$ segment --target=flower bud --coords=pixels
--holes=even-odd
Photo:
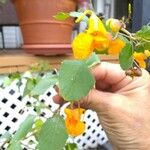
[[[122,24],[118,19],[116,19],[111,18],[106,21],[106,26],[110,28],[113,32],[119,32],[120,28],[121,30]]]

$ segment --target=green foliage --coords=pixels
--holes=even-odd
[[[39,135],[42,127],[44,123],[40,118],[36,120],[34,126],[35,124],[35,126],[34,130],[38,131],[35,133],[35,137],[37,140],[38,142],[39,140]]]
[[[150,42],[143,42],[145,41],[141,42],[136,45],[135,46],[135,51],[138,52],[144,52],[144,50],[149,50],[150,48]]]
[[[92,53],[92,55],[87,59],[85,63],[86,63],[89,68],[90,68],[100,63],[100,59],[99,56],[94,53]]]
[[[9,74],[7,78],[5,79],[3,83],[3,87],[7,87],[7,86],[11,85],[12,82],[16,80],[20,80],[22,76],[21,75],[19,72],[17,72]]]
[[[34,123],[35,116],[31,115],[28,115],[26,119],[24,121],[20,126],[20,127],[14,135],[13,138],[10,143],[14,143],[23,139],[24,137],[25,139],[25,137],[31,130]]]
[[[65,147],[65,150],[77,150],[77,145],[74,143],[67,143]]]
[[[87,95],[91,88],[94,87],[95,81],[93,76],[88,68],[87,64],[83,61],[71,60],[66,60],[61,64],[60,68],[58,82],[59,80],[59,86],[60,92],[65,100],[70,101],[76,101]]]
[[[59,150],[63,149],[63,148],[65,145],[66,141],[68,137],[66,130],[65,123],[64,124],[64,119],[62,117],[57,115],[58,116],[54,116],[54,117],[47,120],[42,127],[39,138],[39,146],[38,144],[39,150]]]
[[[69,13],[62,12],[58,12],[57,14],[53,16],[56,20],[63,21],[69,18],[70,17]]]
[[[119,56],[119,62],[122,69],[125,70],[129,69],[129,68],[133,67],[133,48],[132,43],[127,40],[125,40],[126,44],[124,48],[122,50]]]
[[[44,93],[47,89],[53,85],[55,85],[57,83],[58,79],[56,78],[59,76],[48,74],[46,76],[39,81],[31,91],[31,96],[35,96],[44,94]]]
[[[27,95],[31,96],[31,92],[37,83],[37,82],[36,78],[28,78],[26,84],[23,95],[25,97]]]
[[[140,29],[142,30],[139,30],[136,34],[137,36],[141,38],[146,40],[150,40],[150,26],[146,25],[148,26],[144,26]]]
[[[72,17],[76,18],[80,16],[80,15],[84,13],[80,12],[76,12],[74,11],[69,13],[63,12],[59,12],[55,15],[53,16],[56,20],[63,21],[64,21],[70,17]],[[82,20],[87,22],[88,21],[88,17],[86,16],[85,16],[82,18],[84,19]]]
[[[15,141],[17,142],[14,142],[9,146],[7,150],[22,150],[21,143],[20,141]]]
[[[28,95],[33,97],[35,98],[42,94],[44,94],[44,93],[47,89],[53,85],[55,85],[56,84],[58,80],[57,81],[57,77],[56,75],[48,74],[46,76],[42,78],[41,77],[37,78],[39,77],[28,78],[26,84],[24,91],[23,97],[24,96]]]
[[[22,141],[31,130],[34,123],[35,116],[31,115],[30,115],[23,121],[25,122],[21,123],[20,127],[16,132],[10,142],[10,144],[8,148],[8,150],[22,150],[21,143],[21,139]]]
[[[31,72],[41,72],[39,73],[50,71],[51,68],[49,62],[45,61],[41,61],[38,63],[32,64],[30,67]]]
[[[140,40],[135,46],[135,51],[140,52],[144,52],[144,50],[150,50],[150,26],[146,25],[148,26],[144,26],[141,28],[142,29],[137,32],[136,33],[137,38]]]
[[[77,18],[83,14],[82,12],[70,12],[69,16],[70,15],[72,17]],[[84,16],[82,20],[83,21],[87,22],[88,21],[88,17],[86,16]]]

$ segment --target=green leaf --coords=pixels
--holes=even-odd
[[[7,150],[22,150],[21,143],[18,141],[16,142],[11,143]]]
[[[30,78],[28,78],[26,84],[23,95],[23,97],[27,95],[30,95],[31,91],[32,91],[36,84],[36,79]]]
[[[61,64],[59,74],[59,86],[60,92],[64,99],[68,101],[76,101],[87,95],[89,93],[90,89],[94,87],[95,82],[94,78],[92,74],[88,68],[86,63],[82,61],[72,60],[66,60]]]
[[[21,78],[21,74],[18,72],[14,73],[12,73],[7,76],[9,77],[6,77],[3,83],[3,86],[6,87],[10,85],[11,85],[12,82],[16,80],[20,80]]]
[[[77,18],[83,14],[83,12],[79,12],[73,11],[72,13],[71,11],[69,15],[72,17]],[[83,16],[85,17],[81,20],[87,22],[88,22],[88,17],[87,16]]]
[[[138,52],[144,52],[144,50],[149,50],[150,48],[150,42],[143,42],[141,43],[137,43],[139,44],[135,46],[135,51]]]
[[[65,150],[77,150],[77,145],[74,143],[67,143],[65,147]]]
[[[41,72],[39,73],[43,72],[41,73],[45,72],[50,71],[51,67],[48,61],[42,61],[44,60],[40,61],[37,63],[31,65],[30,67],[30,71],[33,72]]]
[[[55,16],[52,16],[57,20],[63,21],[69,18],[70,17],[69,13],[62,12],[58,12]]]
[[[144,39],[149,40],[150,40],[150,26],[146,25],[148,26],[144,26],[141,28],[142,29],[137,32],[136,33],[137,36]]]
[[[34,123],[35,116],[31,115],[27,115],[29,116],[23,121],[25,122],[21,123],[20,127],[15,134],[12,140],[11,139],[11,143],[13,143],[23,139],[23,137],[24,139],[26,135],[31,131],[32,127],[32,126]]]
[[[39,141],[39,146],[38,144],[39,150],[59,150],[63,149],[63,148],[65,145],[66,141],[68,137],[66,130],[64,119],[60,116],[54,116],[54,117],[47,120],[42,127],[40,134]]]
[[[16,73],[9,74],[8,77],[13,80],[20,79],[21,78],[21,74],[18,72],[14,72]]]
[[[40,80],[32,90],[31,92],[31,96],[37,95],[41,95],[44,94],[44,93],[47,89],[53,85],[55,85],[58,80],[58,78],[57,80],[58,76],[49,74],[47,74],[44,78]]]
[[[86,60],[85,64],[86,63],[89,68],[94,66],[100,63],[100,59],[99,56],[94,53]]]
[[[119,56],[119,60],[121,68],[124,70],[126,70],[132,67],[133,65],[133,56],[132,43],[126,40],[126,45],[125,46],[122,50]]]

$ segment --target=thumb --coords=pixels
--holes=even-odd
[[[91,109],[97,112],[104,111],[105,109],[105,111],[109,109],[111,107],[112,101],[118,97],[117,94],[112,93],[108,92],[100,91],[96,89],[92,89],[87,96],[82,99],[81,102],[82,107],[86,108],[87,109]]]

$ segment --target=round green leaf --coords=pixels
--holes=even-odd
[[[42,127],[39,137],[39,150],[59,150],[63,149],[63,148],[65,145],[66,141],[68,137],[66,130],[65,123],[64,124],[64,119],[60,116],[54,116],[54,117],[47,120]]]
[[[94,78],[92,74],[88,68],[87,64],[85,62],[81,61],[73,60],[74,61],[70,60],[68,61],[64,61],[61,66],[60,68],[59,75],[59,86],[60,92],[64,99],[68,101],[76,101],[80,99],[88,94],[90,90],[94,86],[95,82]]]

